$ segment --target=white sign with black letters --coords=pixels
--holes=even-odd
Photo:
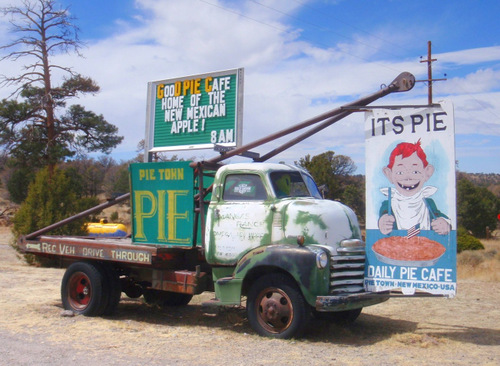
[[[366,157],[366,221],[367,263],[365,277],[365,288],[370,291],[381,291],[399,289],[405,294],[411,295],[418,291],[449,296],[454,296],[456,292],[456,205],[454,129],[453,106],[448,101],[434,106],[396,109],[375,109],[365,114]]]

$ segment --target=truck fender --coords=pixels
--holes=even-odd
[[[242,293],[246,293],[253,280],[265,274],[276,272],[277,273],[286,273],[294,279],[306,300],[311,306],[315,306],[316,297],[322,295],[327,295],[329,288],[329,271],[328,267],[320,269],[317,265],[317,256],[319,252],[325,250],[314,246],[310,246],[302,247],[297,245],[285,244],[277,244],[256,248],[245,254],[238,263],[234,272],[234,279],[242,279]]]

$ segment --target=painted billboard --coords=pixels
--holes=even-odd
[[[131,190],[131,200],[133,216],[132,227],[132,239],[134,243],[151,244],[173,247],[191,247],[193,243],[194,201],[194,175],[193,170],[189,165],[190,161],[182,161],[178,162],[138,163],[130,164]]]
[[[149,153],[165,151],[212,148],[216,145],[231,147],[241,145],[242,131],[243,89],[243,68],[224,71],[158,81],[148,83],[148,94],[145,151]]]
[[[454,126],[453,105],[447,101],[434,106],[391,109],[374,109],[365,114],[366,162],[366,246],[367,263],[365,277],[365,288],[370,291],[401,290],[404,295],[413,295],[416,291],[452,297],[456,292],[456,200]]]

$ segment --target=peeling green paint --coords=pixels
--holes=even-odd
[[[293,277],[310,305],[315,306],[317,296],[328,296],[330,283],[330,267],[318,268],[315,255],[329,247],[328,257],[335,252],[341,240],[360,237],[360,231],[354,213],[338,202],[307,197],[297,197],[275,198],[269,176],[273,169],[283,170],[288,168],[280,165],[272,164],[236,164],[222,168],[217,172],[214,182],[215,190],[207,213],[206,236],[206,261],[216,268],[223,266],[224,270],[218,269],[213,272],[216,294],[222,304],[236,304],[245,286],[245,280],[269,271],[284,272]],[[225,200],[224,183],[227,176],[231,176],[231,187],[243,187],[245,192],[255,194],[258,190],[248,186],[255,181],[255,176],[260,177],[268,198],[253,201],[243,194],[243,199]],[[299,246],[296,241],[298,236],[305,237],[305,246]],[[245,180],[246,185],[237,185],[238,177],[240,173]]]
[[[298,215],[295,220],[295,223],[298,225],[305,224],[311,222],[319,226],[323,230],[327,229],[327,225],[323,222],[320,215],[318,215],[312,214],[306,211],[299,211]]]
[[[318,250],[324,250],[313,246],[307,247],[300,247],[297,245],[290,245],[281,244],[277,245],[271,245],[253,250],[245,255],[235,269],[234,274],[234,279],[244,279],[249,274],[274,268],[277,271],[285,272],[292,276],[299,286],[306,300],[311,306],[315,306],[316,297],[322,295],[327,295],[329,288],[329,272],[328,267],[324,269],[319,269],[316,265],[316,255]]]

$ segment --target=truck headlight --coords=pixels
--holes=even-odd
[[[360,239],[345,239],[340,242],[340,246],[343,248],[364,248],[365,246],[365,242]]]
[[[322,251],[319,253],[317,253],[316,258],[316,263],[318,268],[320,269],[324,269],[328,264],[328,256],[326,252]]]

